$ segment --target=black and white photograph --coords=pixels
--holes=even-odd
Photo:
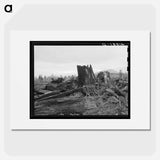
[[[130,46],[130,41],[30,41],[30,119],[37,119],[130,119]]]

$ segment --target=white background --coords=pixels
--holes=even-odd
[[[121,159],[126,160],[130,159],[151,160],[155,160],[160,159],[160,127],[159,123],[160,119],[159,114],[160,110],[159,108],[160,104],[159,100],[160,90],[159,81],[160,83],[160,70],[159,72],[160,65],[159,61],[160,57],[158,53],[160,53],[159,43],[160,39],[159,35],[160,21],[160,5],[159,0],[101,0],[82,0],[78,2],[77,0],[72,1],[68,0],[58,0],[57,4],[67,4],[71,12],[73,7],[69,4],[89,4],[88,9],[91,4],[95,4],[98,11],[101,11],[97,5],[105,8],[104,14],[100,14],[92,19],[88,20],[85,15],[87,12],[82,12],[83,8],[79,7],[78,13],[82,18],[76,21],[66,17],[60,20],[64,15],[68,15],[65,9],[64,10],[55,21],[59,21],[59,25],[51,25],[40,23],[36,21],[37,25],[26,24],[30,18],[24,18],[25,16],[32,17],[33,13],[33,9],[25,14],[18,14],[21,21],[19,24],[12,20],[12,24],[11,29],[15,28],[20,29],[24,28],[31,29],[29,28],[36,29],[41,28],[60,30],[64,29],[71,30],[87,30],[147,30],[151,30],[153,34],[152,39],[152,126],[151,131],[122,131],[88,132],[80,131],[74,132],[70,131],[66,132],[42,131],[27,131],[15,132],[11,131],[9,125],[10,119],[8,115],[9,110],[8,106],[7,97],[9,93],[7,92],[8,80],[1,78],[1,99],[0,126],[0,136],[1,140],[0,147],[0,159],[10,160],[14,159],[27,160],[35,159],[39,160],[44,159],[97,159]],[[2,5],[0,7],[0,29],[1,33],[0,40],[1,55],[0,62],[2,75],[6,75],[4,68],[8,65],[8,60],[4,53],[4,29],[9,28],[10,23],[6,25],[20,9],[22,9],[23,4],[44,3],[55,4],[55,1],[45,0],[45,2],[41,0],[19,0],[12,2],[14,9],[13,14],[7,14],[3,12],[3,7],[6,1],[1,1]],[[69,23],[63,23],[66,19]],[[56,9],[60,9],[56,5],[55,11]],[[129,9],[127,13],[125,9]],[[108,16],[106,22],[106,14]],[[43,14],[46,16],[44,10]],[[109,5],[114,5],[112,6],[107,7]],[[90,11],[89,13],[94,13]],[[156,24],[154,23],[156,19]]]
[[[10,100],[11,122],[11,129],[117,129],[115,130],[122,129],[126,130],[133,129],[144,129],[149,130],[150,128],[150,66],[150,33],[146,31],[125,32],[111,31],[107,32],[103,31],[100,32],[96,31],[76,31],[72,32],[58,31],[55,32],[51,31],[46,32],[44,31],[11,31],[10,36],[10,41],[9,45],[10,51],[10,74],[8,78],[10,81]],[[29,110],[30,106],[29,95],[30,95],[29,91],[30,87],[29,83],[29,71],[30,65],[29,54],[29,44],[30,40],[57,41],[72,41],[76,40],[85,41],[91,40],[92,41],[104,40],[111,41],[127,41],[127,40],[131,41],[131,51],[130,55],[131,63],[131,107],[131,119],[100,119],[96,120],[88,119],[66,119],[61,120],[51,119],[46,119],[42,120],[36,119],[29,119]]]

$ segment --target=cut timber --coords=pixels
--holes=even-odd
[[[48,100],[54,98],[60,98],[66,96],[67,96],[76,92],[83,92],[84,87],[80,87],[82,88],[79,88],[68,91],[61,93],[55,95],[55,93],[49,93],[47,96],[47,94],[43,96],[39,97],[36,99],[34,100],[39,101]]]
[[[43,99],[44,98],[55,95],[60,93],[60,91],[53,91],[42,95],[37,98],[34,99],[36,100]]]
[[[111,88],[113,89],[106,89],[106,93],[107,92],[116,97],[123,96],[121,97],[125,97],[125,93],[120,90],[121,89],[115,88]]]
[[[119,87],[114,87],[113,89],[115,93],[119,96],[121,96],[125,97],[125,93],[119,89],[117,88]]]
[[[78,77],[78,85],[81,87],[85,85],[95,84],[96,80],[96,77],[95,76],[91,65],[89,66],[84,66],[86,65],[83,66],[77,65]]]

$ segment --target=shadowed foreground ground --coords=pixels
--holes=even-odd
[[[86,97],[81,96],[78,94],[70,96],[66,97],[47,100],[40,102],[35,103],[35,115],[71,115],[69,116],[76,115],[128,115],[128,107],[126,101],[126,100],[124,97],[116,98],[113,96],[109,96],[106,94],[105,94],[102,96],[84,96]]]

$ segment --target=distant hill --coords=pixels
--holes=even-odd
[[[109,70],[105,70],[111,73],[120,73],[112,69],[107,69]]]
[[[120,73],[112,69],[107,69],[109,70],[103,70],[95,73],[95,75],[99,75],[97,74],[101,72],[106,72],[107,71],[111,73],[112,74],[116,74]]]

